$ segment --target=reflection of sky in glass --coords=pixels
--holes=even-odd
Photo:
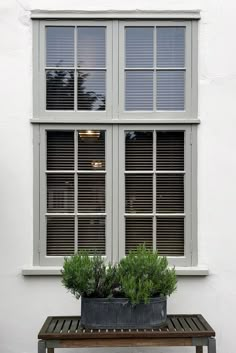
[[[158,27],[157,30],[157,67],[184,67],[185,63],[185,28],[181,27]]]
[[[51,27],[46,27],[46,63],[47,67],[61,67],[74,66],[74,27]]]
[[[153,27],[146,28],[144,27],[127,27],[126,30],[126,43],[125,47],[126,65],[127,68],[138,68],[153,67]]]
[[[126,71],[125,96],[125,109],[128,111],[137,110],[148,111],[153,110],[153,71]]]
[[[101,68],[106,68],[106,51],[105,44],[106,46],[105,31],[105,27],[79,27],[77,31],[77,41],[78,67],[96,68],[97,67]]]
[[[157,74],[157,110],[167,110],[171,111],[172,110],[179,111],[184,110],[185,90],[185,71],[158,71]]]

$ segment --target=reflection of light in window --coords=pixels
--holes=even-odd
[[[92,167],[96,169],[102,168],[103,164],[102,165],[102,161],[97,160],[93,160],[91,163]]]
[[[87,139],[93,138],[98,139],[100,136],[100,131],[88,130],[84,130],[86,131],[81,131],[80,130],[79,135],[81,139],[85,139],[89,138]]]

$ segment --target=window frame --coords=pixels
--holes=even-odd
[[[192,98],[191,94],[192,84],[192,64],[191,60],[192,54],[191,31],[191,21],[121,21],[119,23],[119,96],[119,115],[121,119],[153,119],[151,120],[160,119],[177,119],[188,119],[192,114]],[[125,111],[125,77],[124,72],[130,70],[125,68],[125,27],[154,27],[154,58],[156,54],[156,27],[186,27],[185,36],[185,86],[185,110],[183,111],[133,111]],[[153,99],[156,103],[156,77],[157,67],[154,62],[154,65],[152,69],[154,73],[153,88]],[[138,71],[141,68],[134,68]]]
[[[34,208],[39,211],[38,254],[39,252],[37,264],[45,266],[57,266],[62,265],[64,256],[46,256],[46,249],[47,236],[46,227],[46,215],[53,216],[53,213],[47,213],[47,198],[46,163],[47,159],[46,155],[47,151],[46,149],[47,143],[47,131],[59,130],[66,131],[74,131],[75,140],[74,141],[75,162],[77,165],[77,157],[78,153],[77,142],[77,132],[80,130],[87,130],[91,129],[91,126],[87,124],[77,124],[71,125],[52,124],[50,125],[40,125],[38,133],[38,148],[35,152],[35,159],[39,158],[38,182],[39,186],[37,195],[35,195],[35,202],[38,205]],[[103,257],[108,261],[112,261],[112,237],[109,235],[112,234],[112,213],[109,212],[112,206],[112,149],[108,147],[112,145],[112,130],[111,126],[93,125],[93,129],[102,130],[106,130],[105,149],[106,167],[105,172],[106,178],[105,201],[105,210],[106,226],[105,230],[106,248],[106,255]],[[77,187],[79,171],[74,169],[73,173],[74,177],[74,201],[75,207],[74,212],[70,214],[75,217],[75,244],[76,244],[78,235],[76,214],[78,214],[77,207]],[[63,216],[63,212],[59,214]],[[34,220],[37,216],[36,214]]]
[[[46,19],[33,21],[33,117],[32,122],[65,123],[85,123],[89,122],[93,123],[124,122],[131,123],[137,120],[141,123],[199,123],[198,116],[198,105],[197,101],[198,95],[198,23],[196,19],[155,19],[143,19],[141,15],[138,19],[114,19],[100,19],[94,20],[90,19],[81,19],[76,20],[72,19],[58,20]],[[131,26],[182,26],[186,27],[186,68],[188,73],[186,78],[185,93],[185,97],[186,111],[158,111],[157,112],[125,111],[120,107],[124,106],[124,55],[125,50],[124,43],[124,28],[126,25]],[[106,52],[107,60],[106,97],[106,111],[46,111],[45,105],[46,91],[45,79],[46,37],[45,27],[48,26],[107,26],[107,48]]]
[[[34,49],[38,54],[38,71],[34,70],[34,83],[36,87],[37,94],[34,95],[34,116],[45,119],[51,119],[56,122],[70,119],[75,121],[75,118],[82,118],[86,122],[105,119],[109,120],[112,113],[112,52],[110,49],[112,45],[112,21],[96,21],[82,20],[78,21],[64,20],[62,21],[45,20],[38,22],[38,41],[36,37],[36,41]],[[107,28],[106,33],[106,107],[105,111],[77,111],[77,73],[74,78],[74,100],[75,110],[46,110],[46,81],[45,77],[46,65],[46,28],[51,26],[70,26],[74,27],[85,26],[97,27],[98,26],[104,26]],[[75,74],[78,69],[76,58],[77,58],[76,52],[77,46],[77,31],[75,30],[74,42],[75,44],[74,48],[75,50],[74,56],[75,60],[74,65],[69,69],[75,71]],[[63,70],[63,67],[58,67],[59,70]]]
[[[197,125],[200,121],[198,117],[198,21],[200,17],[199,11],[146,11],[134,12],[130,11],[110,12],[75,12],[33,11],[31,16],[33,22],[33,111],[31,120],[33,131],[33,257],[33,266],[58,266],[62,264],[63,258],[49,259],[42,255],[42,248],[46,243],[46,233],[42,233],[41,224],[40,203],[42,199],[41,188],[41,176],[42,168],[40,164],[43,157],[41,152],[42,132],[48,129],[54,130],[85,129],[105,129],[109,127],[110,135],[112,136],[110,150],[113,173],[111,177],[110,199],[114,200],[118,199],[121,189],[117,182],[117,175],[121,173],[119,155],[119,141],[122,129],[126,129],[130,126],[149,130],[153,125],[155,130],[161,128],[177,130],[186,128],[189,132],[191,160],[191,198],[190,202],[191,212],[191,230],[188,236],[189,242],[187,249],[189,254],[187,260],[179,261],[174,265],[183,266],[195,266],[198,262],[197,217]],[[164,25],[169,22],[174,26],[178,23],[183,23],[189,27],[189,36],[191,43],[191,109],[187,112],[175,112],[176,116],[171,112],[165,112],[164,116],[159,113],[152,114],[148,113],[144,118],[143,111],[138,118],[137,113],[128,112],[128,115],[121,112],[118,82],[120,74],[117,57],[121,55],[120,48],[120,24],[129,23],[135,24],[142,23],[148,25],[152,23]],[[44,30],[46,25],[79,25],[109,25],[108,38],[110,44],[107,49],[110,65],[107,65],[107,81],[110,71],[110,79],[106,88],[111,97],[107,101],[108,110],[103,112],[93,111],[88,112],[84,111],[77,113],[70,111],[55,111],[45,112],[42,106],[42,93],[45,97],[45,87],[42,91],[42,70],[45,71],[45,66],[42,66],[46,51],[42,52],[42,44],[45,43]],[[111,261],[116,262],[121,258],[121,252],[122,236],[119,231],[120,215],[121,209],[118,203],[114,203],[111,218],[110,257]],[[108,101],[110,99],[110,107]]]
[[[102,130],[106,130],[106,186],[106,217],[107,221],[106,228],[106,261],[118,262],[125,254],[125,236],[124,219],[125,195],[124,176],[125,130],[151,130],[155,131],[162,130],[185,131],[185,170],[186,174],[184,195],[185,199],[185,227],[184,242],[185,256],[181,257],[168,257],[170,264],[178,266],[193,266],[197,264],[197,158],[197,127],[194,125],[177,125],[149,124],[141,125],[134,124],[130,125],[126,124],[121,125],[117,124],[114,125],[92,124],[93,129]],[[77,131],[81,129],[91,129],[91,124],[42,124],[40,125],[34,125],[34,265],[47,266],[60,266],[63,262],[63,256],[46,256],[46,237],[47,239],[45,218],[47,200],[46,187],[46,132],[52,130]],[[75,186],[75,195],[78,189]],[[75,237],[78,235],[75,229]]]

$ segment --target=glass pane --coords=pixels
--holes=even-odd
[[[48,131],[47,134],[47,170],[74,170],[74,131]]]
[[[158,71],[157,74],[157,110],[178,111],[183,111],[185,106],[185,71]]]
[[[156,207],[157,213],[184,213],[184,175],[180,174],[157,174],[156,179]]]
[[[167,256],[184,256],[184,217],[157,217],[156,230],[156,247],[160,255]]]
[[[78,110],[93,110],[98,111],[102,110],[104,111],[106,107],[106,71],[78,71],[78,104],[77,106]]]
[[[125,230],[126,234],[125,239],[125,253],[127,254],[132,250],[136,249],[137,246],[141,244],[145,244],[148,249],[152,250],[153,248],[153,221],[152,217],[134,217],[136,218],[127,217],[126,219],[125,226]]]
[[[66,70],[46,70],[46,110],[74,110],[74,72]]]
[[[126,170],[153,170],[153,133],[150,131],[130,131],[126,132],[125,155],[125,162]]]
[[[105,231],[106,227],[106,222],[105,217],[99,216],[95,216],[85,217],[78,216],[78,251],[83,250],[88,251],[90,255],[94,254],[105,255],[106,253],[105,249],[106,247]]]
[[[125,110],[130,111],[153,111],[153,71],[126,71],[125,84]]]
[[[185,27],[158,27],[157,30],[157,67],[185,67]]]
[[[153,174],[125,174],[125,193],[126,213],[152,213],[153,207]]]
[[[56,213],[61,212],[74,212],[74,174],[47,174],[47,211]]]
[[[126,68],[140,68],[153,67],[153,27],[126,27],[125,32],[126,37],[125,46],[125,52]]]
[[[46,63],[47,67],[74,66],[74,27],[66,27],[46,27]]]
[[[89,130],[80,130],[78,136],[78,170],[92,170],[94,171],[99,170],[105,170],[105,131]]]
[[[172,171],[177,170],[179,171],[184,170],[184,131],[157,131],[156,156],[156,169],[159,171],[167,170]]]
[[[105,174],[99,174],[78,174],[78,212],[93,213],[99,213],[105,212]]]
[[[62,216],[58,217],[54,216],[48,216],[47,219],[47,256],[62,256],[73,255],[75,246],[74,245],[74,237],[75,239],[74,232],[74,217],[66,217]]]
[[[78,58],[78,66],[80,67],[95,68],[99,67],[106,68],[106,27],[78,27],[77,31],[77,44],[78,50],[77,48]]]

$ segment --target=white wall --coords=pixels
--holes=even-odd
[[[217,345],[218,353],[235,353],[234,337],[236,309],[236,260],[234,255],[236,247],[235,218],[236,204],[236,137],[236,63],[235,16],[236,4],[234,0],[114,0],[88,0],[84,1],[72,0],[0,0],[0,173],[0,277],[0,353],[36,353],[37,333],[47,315],[79,314],[79,303],[60,285],[60,277],[22,277],[21,268],[27,264],[32,264],[33,231],[32,208],[33,204],[32,185],[32,127],[29,121],[32,116],[32,29],[30,17],[30,9],[109,10],[113,9],[180,10],[201,9],[201,15],[199,39],[199,117],[201,121],[198,133],[199,141],[198,166],[199,224],[199,263],[209,265],[210,276],[203,278],[180,278],[177,292],[169,300],[169,313],[203,313],[217,332]],[[158,352],[175,350],[161,349]]]

